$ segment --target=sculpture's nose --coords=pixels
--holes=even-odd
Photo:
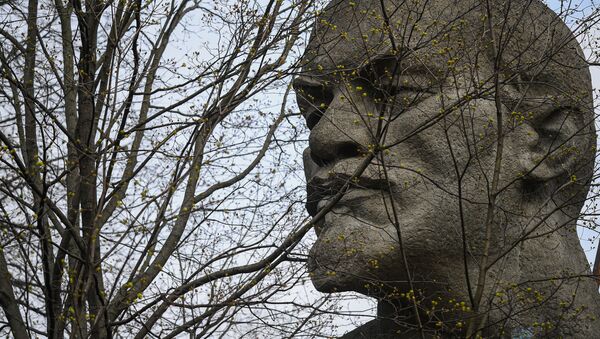
[[[369,98],[365,98],[358,93],[349,94],[341,92],[336,93],[323,115],[312,130],[309,139],[310,156],[318,166],[323,167],[342,159],[355,157],[367,150],[369,144],[373,143],[376,124],[371,123],[377,119],[376,107]]]

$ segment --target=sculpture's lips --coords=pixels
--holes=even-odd
[[[380,191],[366,188],[357,188],[353,187],[348,189],[343,195],[339,201],[339,204],[350,205],[357,203],[364,199],[372,197],[375,195],[380,193]],[[326,196],[321,199],[317,204],[317,211],[319,211],[326,207],[327,205],[334,196]]]
[[[307,210],[311,216],[315,216],[320,210],[326,206],[328,201],[335,197],[338,193],[343,192],[343,201],[350,201],[367,197],[373,195],[373,190],[382,191],[386,191],[390,188],[390,183],[383,179],[374,179],[366,177],[352,178],[351,176],[336,174],[334,178],[324,179],[317,176],[310,180],[307,186],[307,201],[306,206]]]

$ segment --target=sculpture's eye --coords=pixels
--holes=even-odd
[[[378,90],[378,103],[383,104],[394,111],[406,109],[410,107],[413,107],[432,95],[435,91],[429,86],[411,76],[412,77],[396,76],[389,79],[385,79],[379,82],[376,87]]]
[[[333,99],[333,93],[326,85],[317,81],[303,77],[298,77],[293,83],[297,98],[297,102],[301,113],[305,118],[309,129],[312,129],[319,121],[329,106],[329,105]]]
[[[405,59],[403,63],[395,57],[390,56],[379,60],[372,64],[364,76],[372,81],[372,86],[377,92],[378,101],[391,103],[394,106],[400,106],[406,108],[415,105],[439,90],[434,87],[438,82],[431,72],[435,71],[435,67],[429,66],[426,67],[420,63],[415,64]]]
[[[391,105],[395,107],[407,108],[415,105],[419,103],[425,99],[425,98],[429,97],[431,93],[421,90],[423,89],[407,88],[399,88],[395,90],[395,94],[391,98]]]

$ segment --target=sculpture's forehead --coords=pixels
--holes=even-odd
[[[330,74],[340,69],[356,69],[382,56],[394,55],[394,45],[397,51],[410,50],[407,58],[401,58],[403,63],[419,63],[429,69],[445,69],[456,60],[463,63],[462,72],[466,74],[475,69],[481,70],[492,65],[494,41],[486,30],[487,8],[480,8],[480,1],[464,0],[433,0],[429,1],[403,0],[384,0],[385,15],[380,1],[333,0],[316,21],[303,61],[303,74],[308,76]],[[540,1],[517,3],[507,8],[499,2],[492,2],[490,10],[494,18],[509,18],[501,27],[506,27],[507,33],[496,29],[495,34],[503,37],[496,37],[496,41],[511,39],[503,48],[502,75],[518,74],[519,81],[532,82],[534,87],[539,87],[538,93],[566,94],[589,98],[591,94],[591,81],[588,69],[579,46],[574,36],[559,18]]]
[[[393,54],[394,46],[397,50],[406,49],[417,50],[424,55],[434,55],[437,51],[436,43],[431,44],[431,38],[455,23],[459,24],[462,17],[469,13],[469,9],[458,10],[457,6],[451,6],[452,1],[429,1],[427,6],[417,10],[411,6],[412,0],[405,1],[400,4],[388,1],[384,1],[385,14],[379,1],[336,1],[329,4],[317,20],[313,30],[304,58],[305,71],[318,68],[322,69],[357,68],[369,61],[385,55]],[[390,34],[387,27],[391,27],[394,32]]]

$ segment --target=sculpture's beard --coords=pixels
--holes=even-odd
[[[375,281],[385,281],[395,277],[391,277],[391,272],[397,271],[397,268],[381,266],[391,261],[397,261],[398,247],[398,242],[395,229],[392,224],[376,225],[355,215],[346,208],[335,208],[325,216],[322,232],[310,252],[309,270],[315,287],[322,292],[345,291],[349,290],[363,292],[367,283]]]
[[[388,201],[384,204],[382,192],[371,190],[360,190],[360,192],[351,192],[340,201],[324,218],[318,227],[318,239],[312,248],[310,254],[309,269],[313,283],[317,289],[323,292],[344,291],[356,291],[368,294],[374,283],[393,284],[398,281],[406,280],[398,264],[402,262],[398,244],[398,234],[393,222],[394,216]]]

